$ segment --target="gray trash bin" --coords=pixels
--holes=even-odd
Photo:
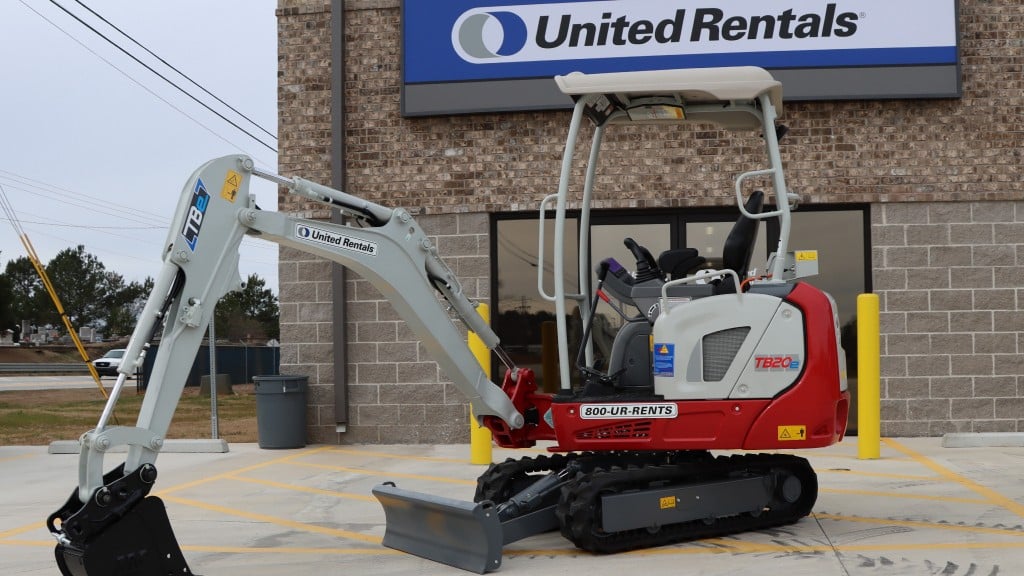
[[[254,377],[256,404],[258,447],[266,449],[299,448],[306,446],[306,399],[308,378],[304,376],[272,375]]]

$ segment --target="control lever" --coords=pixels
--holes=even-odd
[[[634,239],[628,237],[624,239],[624,245],[633,255],[636,260],[635,282],[640,283],[654,279],[664,279],[664,275],[653,256],[646,248],[638,244]]]

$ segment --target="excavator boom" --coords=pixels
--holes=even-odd
[[[498,348],[499,339],[477,313],[453,272],[439,257],[435,246],[406,210],[386,208],[302,178],[290,179],[254,168],[251,158],[239,155],[220,158],[202,165],[185,183],[165,245],[163,263],[120,366],[120,374],[96,428],[82,435],[78,486],[65,505],[48,519],[48,527],[58,540],[57,561],[65,576],[104,576],[127,573],[141,565],[152,573],[189,573],[159,499],[147,496],[156,477],[155,463],[196,354],[218,300],[228,292],[243,287],[238,270],[238,248],[244,236],[251,235],[337,262],[351,269],[373,284],[390,302],[472,405],[478,418],[498,418],[513,430],[524,426],[524,418],[500,387],[491,382],[468,348],[449,315],[449,309],[492,350]],[[332,224],[259,209],[248,190],[252,176],[270,179],[295,193],[331,206],[350,216],[355,225]],[[162,329],[162,337],[135,427],[107,425],[127,376],[139,367],[154,335]],[[105,474],[104,455],[114,449],[127,446],[125,462]]]

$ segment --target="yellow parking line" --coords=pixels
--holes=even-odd
[[[21,547],[27,546],[38,547],[56,547],[56,540],[23,540],[11,539],[9,540],[0,540],[0,545],[7,545]]]
[[[29,531],[37,529],[46,529],[46,526],[44,522],[37,522],[32,524],[8,530],[0,533],[0,541]]]
[[[469,458],[460,459],[440,457],[416,456],[364,450],[357,450],[335,447],[330,450],[331,453],[336,453],[363,456],[368,456],[392,459],[450,463],[456,463],[469,464]]]
[[[992,504],[989,500],[973,498],[966,498],[926,495],[903,492],[891,492],[830,488],[820,488],[820,492],[857,495],[898,498],[905,499],[915,499],[941,501],[972,504]]]
[[[401,555],[405,553],[389,548],[313,548],[291,547],[257,548],[210,546],[190,545],[181,547],[183,551],[196,552],[223,553],[234,553],[247,554],[251,553],[270,554],[321,555],[325,554],[338,555]]]
[[[269,466],[289,462],[298,458],[329,450],[331,446],[323,446],[318,448],[293,453],[283,457],[271,460],[258,464],[244,467],[220,474],[173,486],[153,493],[163,497],[174,492],[202,485],[213,481],[231,478],[234,475],[260,469]],[[46,524],[34,523],[0,533],[0,539],[8,538],[13,535],[32,530],[40,527]]]
[[[1024,538],[1024,531],[1018,530],[954,524],[947,524],[932,522],[853,516],[837,514],[813,512],[814,518],[849,522],[853,522],[927,529],[945,530],[976,533]]]
[[[373,476],[381,476],[422,480],[445,483],[476,486],[476,480],[468,480],[446,477],[404,473],[389,471],[382,471],[358,468],[301,462],[297,462],[293,464],[298,466],[336,471],[353,473],[362,475]]]
[[[7,462],[15,460],[25,459],[37,456],[37,454],[33,454],[29,453],[30,454],[24,454],[2,457],[0,457],[0,462]]]
[[[263,485],[290,491],[304,492],[314,494],[331,496],[340,498],[376,502],[375,498],[369,495],[355,494],[321,489],[291,484],[282,483],[274,481],[238,476],[231,476],[227,480]]]
[[[803,457],[810,458],[845,459],[862,460],[855,454],[831,453],[809,452]],[[907,461],[908,459],[903,457],[883,456],[882,459],[888,462],[897,461]]]
[[[891,447],[905,454],[912,459],[950,481],[957,483],[975,492],[994,504],[998,505],[1024,518],[1024,505],[1017,502],[991,489],[950,470],[921,454],[891,439],[883,438],[884,442]]]
[[[248,466],[233,470],[220,474],[181,484],[154,492],[155,495],[163,496],[176,492],[240,474],[274,465],[290,462],[296,459],[329,450],[331,446],[323,446],[318,448],[296,452],[284,457],[271,460],[258,464]]]
[[[351,531],[325,527],[314,524],[299,522],[277,517],[245,511],[174,496],[167,496],[165,500],[181,504],[223,514],[245,518],[252,520],[292,528],[298,530],[317,533],[360,541],[378,545],[383,541],[381,537],[374,536]]]
[[[888,478],[898,480],[937,482],[945,482],[944,478],[937,476],[933,476],[915,475],[869,472],[847,469],[815,469],[818,474],[828,473],[826,474],[839,474],[859,476],[883,478]]]

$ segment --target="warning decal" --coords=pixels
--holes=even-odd
[[[674,350],[674,344],[659,343],[655,343],[653,349],[653,372],[654,376],[674,377],[674,361],[675,357]]]
[[[240,186],[242,178],[240,174],[232,170],[228,170],[228,173],[223,184],[221,192],[221,197],[230,202],[234,203]]]
[[[806,439],[806,426],[802,425],[798,425],[794,426],[778,426],[778,441],[801,441]]]
[[[676,507],[676,498],[673,496],[668,496],[660,498],[659,506],[662,510],[674,508]]]

